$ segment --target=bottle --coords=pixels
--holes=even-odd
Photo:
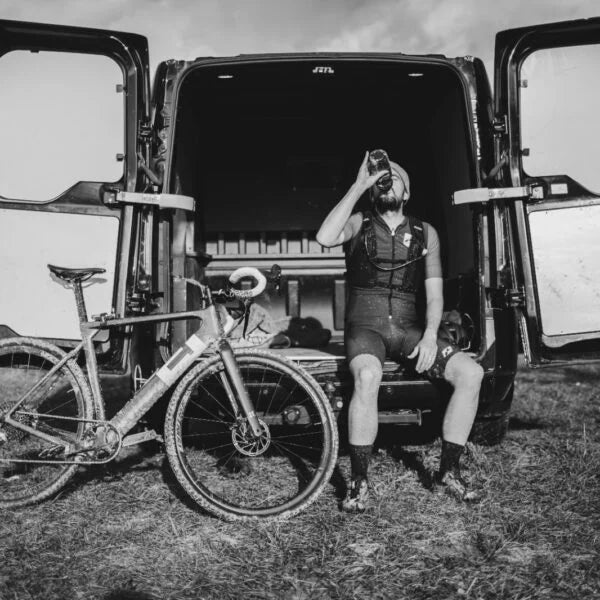
[[[391,188],[393,183],[390,162],[387,153],[381,149],[377,149],[370,152],[368,162],[368,169],[370,176],[382,172],[387,172],[387,174],[382,176],[377,180],[376,185],[383,192],[387,191]]]

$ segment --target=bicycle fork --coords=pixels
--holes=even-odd
[[[236,417],[239,418],[240,414],[240,407],[250,426],[252,434],[257,438],[263,436],[263,429],[260,424],[253,405],[243,381],[239,367],[236,360],[231,346],[227,340],[221,339],[218,344],[217,349],[224,365],[224,374],[222,381],[225,388]]]

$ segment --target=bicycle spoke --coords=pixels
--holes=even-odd
[[[231,407],[228,408],[222,405],[219,401],[213,394],[208,391],[204,385],[202,385],[202,389],[212,398],[213,398],[218,405],[233,418],[235,418],[235,415],[231,412]]]
[[[219,418],[218,415],[213,414],[212,412],[207,409],[205,405],[201,405],[196,402],[192,400],[191,402],[200,410],[205,412],[215,420],[222,423],[222,419]],[[231,419],[234,419],[233,415]]]
[[[10,415],[15,424],[0,424],[3,437],[0,454],[5,461],[0,464],[0,506],[6,507],[26,505],[44,499],[62,488],[75,472],[77,464],[13,462],[9,460],[38,460],[53,456],[65,447],[81,439],[84,429],[83,421],[92,414],[91,397],[84,387],[85,383],[83,375],[74,362],[64,360],[64,353],[55,346],[46,342],[15,339],[0,340],[0,386],[3,401],[2,412],[15,411]],[[41,438],[42,434],[54,439]]]
[[[317,387],[294,365],[265,353],[250,351],[236,351],[235,355],[243,381],[264,433],[255,438],[244,418],[234,418],[223,409],[222,396],[225,392],[223,387],[212,387],[215,373],[223,368],[220,358],[215,358],[204,368],[200,365],[195,369],[198,374],[175,393],[169,409],[171,415],[166,432],[173,427],[180,430],[179,437],[186,442],[183,448],[166,435],[169,460],[178,479],[191,496],[203,506],[223,516],[236,514],[239,518],[261,514],[276,514],[297,509],[312,500],[325,483],[332,469],[335,451],[331,444],[334,431],[328,413],[330,409],[321,389]],[[284,411],[293,406],[301,407],[303,424],[297,426],[287,423]],[[206,391],[207,407],[191,395],[191,390]],[[186,466],[183,472],[179,466],[181,459]]]

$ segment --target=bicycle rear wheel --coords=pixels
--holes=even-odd
[[[46,464],[33,462],[54,457],[59,461],[61,456],[61,446],[4,422],[3,417],[27,391],[40,382],[39,386],[25,402],[12,416],[14,420],[38,431],[69,441],[76,441],[82,438],[85,427],[84,423],[73,419],[92,419],[92,399],[88,384],[81,370],[71,359],[48,377],[49,371],[65,356],[64,352],[54,345],[31,338],[10,338],[0,341],[0,507],[15,507],[39,502],[60,490],[74,474],[77,468],[76,464]]]
[[[289,361],[271,353],[254,350],[240,350],[234,354],[263,431],[259,439],[253,437],[242,414],[236,418],[223,380],[224,366],[218,355],[191,368],[178,385],[168,407],[165,426],[165,439],[168,459],[176,477],[187,493],[204,509],[226,520],[261,519],[282,519],[294,515],[314,501],[329,480],[337,459],[338,433],[330,404],[316,381],[302,369]]]

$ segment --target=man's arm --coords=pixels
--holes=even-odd
[[[418,355],[417,362],[415,366],[415,370],[420,373],[429,369],[433,366],[437,352],[437,335],[442,316],[443,308],[443,279],[440,277],[433,277],[425,280],[426,304],[426,325],[422,338],[408,357],[410,360]]]
[[[437,335],[443,312],[443,282],[441,266],[439,240],[437,233],[433,227],[427,224],[427,252],[425,270],[426,316],[425,328],[422,338],[408,358],[413,358],[418,355],[418,359],[415,368],[419,373],[425,371],[433,366],[437,351]]]
[[[352,215],[352,210],[364,192],[372,186],[386,172],[381,172],[371,176],[368,172],[367,162],[369,154],[367,151],[360,168],[356,180],[342,199],[330,212],[325,219],[316,235],[317,240],[322,246],[330,247],[339,245],[349,240],[357,233],[360,226],[360,218]]]
[[[443,279],[440,277],[433,277],[425,280],[426,304],[426,327],[423,335],[430,335],[437,339],[437,335],[443,312]]]

